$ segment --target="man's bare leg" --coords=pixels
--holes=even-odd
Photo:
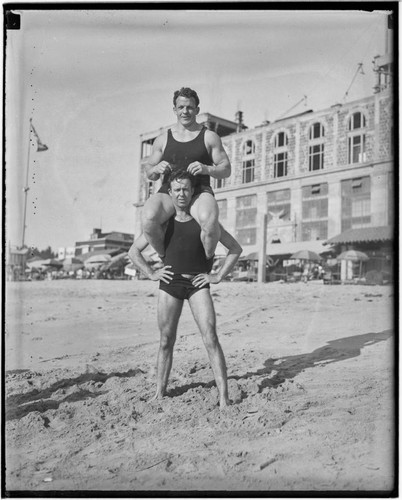
[[[228,395],[227,370],[224,356],[216,331],[216,316],[212,300],[209,289],[201,289],[192,295],[189,300],[190,307],[195,320],[200,330],[204,344],[207,350],[212,369],[219,393],[219,403],[221,409],[231,404]]]
[[[143,208],[142,217],[143,232],[145,237],[148,242],[154,249],[160,257],[163,257],[165,252],[164,243],[165,231],[163,227],[164,223],[175,214],[174,206],[169,195],[164,193],[154,193],[146,202]]]
[[[197,221],[201,227],[201,240],[203,244],[206,256],[209,259],[213,257],[221,235],[220,225],[218,220],[219,216],[219,209],[214,196],[209,193],[205,192],[196,196],[191,206],[191,214]]]
[[[176,339],[177,328],[183,305],[183,300],[180,300],[170,295],[163,290],[159,290],[158,309],[158,323],[160,331],[160,343],[157,361],[157,384],[156,393],[153,399],[162,399],[165,395],[169,377],[172,366],[173,356],[173,350]]]

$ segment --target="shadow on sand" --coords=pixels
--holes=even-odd
[[[267,375],[267,377],[258,383],[260,392],[267,387],[276,387],[284,382],[288,379],[292,379],[304,370],[308,368],[313,368],[321,364],[327,364],[341,361],[359,356],[363,348],[386,340],[392,336],[392,330],[384,330],[386,331],[375,333],[370,333],[341,338],[327,342],[326,345],[316,349],[310,353],[301,354],[276,358],[269,358],[264,363],[264,368],[259,369],[239,375],[232,375],[227,378],[237,380],[245,380],[257,376]],[[168,396],[177,396],[181,395],[190,389],[201,386],[206,388],[215,386],[215,382],[211,381],[206,383],[196,383],[188,384],[172,389],[168,392]]]
[[[116,372],[112,372],[108,374],[100,372],[89,373],[85,373],[77,377],[64,379],[59,381],[44,389],[35,389],[26,393],[12,395],[6,399],[5,408],[6,420],[19,419],[33,411],[44,412],[50,409],[56,409],[64,402],[73,402],[93,398],[105,393],[105,391],[99,391],[95,392],[80,388],[76,391],[62,399],[52,399],[53,394],[57,391],[61,390],[65,390],[71,387],[86,383],[105,383],[107,379],[114,377],[126,378],[133,377],[140,373],[145,373],[139,368],[120,373]]]
[[[328,364],[353,358],[359,356],[363,348],[386,340],[392,337],[392,329],[376,333],[370,333],[341,338],[327,342],[324,346],[316,349],[310,353],[267,359],[264,363],[264,368],[240,375],[233,375],[227,378],[238,380],[244,380],[255,376],[268,375],[265,379],[259,382],[259,392],[268,387],[277,387],[288,379],[292,379],[307,368],[313,368],[321,364]],[[9,396],[6,401],[6,420],[19,419],[33,411],[44,412],[50,409],[57,409],[62,402],[73,402],[97,397],[105,391],[93,392],[82,388],[60,400],[52,399],[53,392],[89,382],[99,382],[104,383],[108,378],[115,377],[123,378],[134,377],[139,373],[144,373],[139,369],[133,369],[123,373],[114,372],[107,374],[99,372],[93,373],[86,373],[74,378],[61,380],[42,390],[36,389],[31,392]],[[168,397],[180,396],[192,388],[200,387],[209,388],[216,385],[213,381],[188,384],[168,390]]]
[[[264,363],[264,368],[238,376],[229,377],[236,380],[249,378],[258,375],[258,376],[275,374],[265,379],[259,384],[260,392],[266,387],[275,387],[283,383],[288,379],[292,379],[304,370],[309,368],[313,368],[319,365],[333,363],[353,358],[359,356],[363,348],[386,340],[392,336],[392,330],[387,330],[377,333],[370,333],[341,338],[327,342],[326,345],[316,349],[310,353],[267,359]]]

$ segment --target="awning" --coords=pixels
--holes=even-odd
[[[266,256],[277,256],[279,255],[288,256],[302,250],[309,250],[319,254],[332,251],[331,245],[325,245],[325,240],[316,240],[312,241],[291,242],[287,243],[267,244],[266,249]],[[258,252],[253,252],[247,256],[243,256],[238,260],[258,260]]]
[[[123,252],[124,252],[124,249],[120,248],[112,248],[114,249],[109,249],[97,250],[78,255],[77,257],[84,262],[90,258],[95,256],[104,255],[108,255],[111,257]]]
[[[378,227],[368,227],[352,229],[347,230],[332,238],[326,241],[329,244],[343,244],[365,242],[387,241],[391,241],[393,238],[393,230],[391,226],[382,226]]]
[[[331,245],[324,245],[325,241],[323,240],[315,240],[313,241],[305,241],[285,243],[267,244],[266,250],[266,254],[271,256],[282,255],[290,255],[296,252],[303,250],[309,250],[319,254],[322,253],[331,251]]]

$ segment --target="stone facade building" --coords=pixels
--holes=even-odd
[[[349,103],[335,105],[323,110],[306,112],[248,129],[240,123],[226,121],[209,115],[200,115],[200,122],[219,132],[232,166],[232,175],[224,180],[211,179],[220,210],[220,220],[242,245],[245,255],[260,251],[265,242],[267,255],[285,255],[302,248],[320,251],[329,239],[351,229],[369,227],[388,227],[393,225],[394,200],[393,179],[393,110],[392,87],[388,87],[372,95]],[[148,197],[159,188],[159,182],[148,182],[142,165],[151,150],[145,148],[144,141],[151,145],[161,130],[142,136],[143,142],[136,220],[136,235],[141,231],[140,220],[141,208]],[[225,124],[220,133],[219,122]]]

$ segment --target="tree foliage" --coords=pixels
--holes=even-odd
[[[56,258],[57,257],[57,253],[53,252],[50,246],[43,250],[40,250],[36,247],[31,247],[30,250],[29,254],[29,258],[36,257],[38,257],[42,259]]]

